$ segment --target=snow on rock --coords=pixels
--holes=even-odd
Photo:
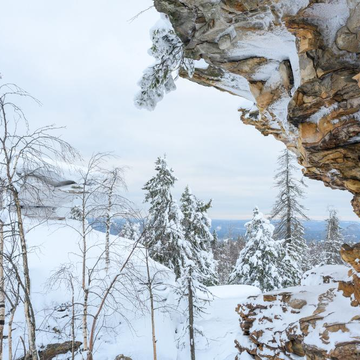
[[[317,267],[310,270],[304,273],[301,281],[301,285],[306,286],[313,286],[322,285],[328,283],[336,283],[340,281],[345,281],[349,280],[348,271],[349,273],[349,267],[342,265],[324,265],[326,266]]]
[[[238,360],[247,359],[248,355],[256,356],[260,359],[323,359],[354,360],[359,359],[360,347],[360,319],[359,308],[349,306],[349,299],[345,298],[337,288],[337,283],[322,283],[318,280],[322,277],[323,271],[329,271],[335,279],[342,279],[345,275],[346,266],[326,266],[314,271],[313,278],[311,273],[306,280],[309,285],[290,288],[279,291],[270,292],[256,297],[251,297],[245,302],[240,303],[237,309],[240,316],[240,326],[243,333],[237,338],[236,342],[239,353]]]

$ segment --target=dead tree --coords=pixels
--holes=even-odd
[[[80,226],[68,221],[69,226],[80,236],[81,277],[82,305],[82,324],[83,350],[87,352],[89,360],[92,356],[97,333],[102,314],[107,305],[108,298],[113,298],[113,294],[122,274],[124,267],[117,273],[110,269],[111,254],[116,257],[116,240],[111,241],[110,233],[113,220],[118,217],[124,218],[137,216],[133,206],[127,199],[120,194],[120,189],[126,189],[122,168],[106,169],[106,163],[110,155],[106,153],[97,153],[90,158],[87,164],[79,170],[80,181],[77,189],[78,203],[76,210],[72,211],[74,218],[80,221]],[[105,231],[105,241],[96,244],[91,241],[91,235],[95,230],[93,225],[100,225]],[[93,259],[91,252],[95,247],[99,250]]]
[[[3,188],[7,202],[3,206],[16,215],[16,228],[21,250],[23,287],[25,320],[27,325],[29,349],[29,356],[34,360],[39,358],[36,347],[36,321],[31,298],[31,279],[28,258],[28,248],[24,220],[24,199],[21,194],[25,192],[35,201],[41,197],[42,189],[31,183],[30,179],[35,176],[38,181],[42,181],[51,173],[55,171],[54,161],[60,160],[67,162],[72,161],[77,154],[71,146],[56,135],[55,131],[59,129],[53,126],[43,127],[31,132],[26,117],[20,106],[13,102],[13,98],[33,98],[26,92],[14,84],[5,84],[0,87],[0,165],[2,169],[1,176],[4,182]]]
[[[71,296],[71,300],[69,305],[70,309],[70,315],[71,349],[71,359],[73,360],[75,359],[76,343],[76,311],[75,290],[76,282],[74,274],[75,270],[72,264],[61,266],[58,270],[54,272],[48,280],[47,285],[48,290],[53,290],[54,288],[58,288],[64,284],[65,289],[70,290]]]

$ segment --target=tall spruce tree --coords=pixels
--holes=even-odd
[[[246,233],[245,237],[247,242],[245,248],[241,251],[234,269],[230,276],[229,282],[235,284],[244,284],[257,286],[263,291],[270,291],[281,287],[283,281],[280,269],[280,263],[283,256],[280,244],[272,238],[274,230],[274,226],[268,221],[256,206],[253,212],[253,217],[251,221],[245,224],[246,229]]]
[[[308,249],[304,235],[304,227],[301,220],[309,220],[305,213],[306,209],[299,201],[304,196],[303,183],[295,179],[294,174],[297,169],[295,165],[296,157],[286,149],[281,152],[278,159],[279,169],[275,176],[275,184],[279,191],[275,204],[272,211],[271,218],[279,220],[275,229],[274,235],[275,239],[283,240],[284,260],[282,263],[283,275],[287,280],[284,280],[284,286],[293,286],[298,284],[304,271],[308,270]]]
[[[171,193],[171,189],[174,185],[177,179],[173,174],[173,170],[167,166],[166,156],[157,158],[155,165],[156,175],[145,184],[143,188],[146,192],[145,199],[150,205],[149,213],[146,228],[145,244],[149,251],[150,257],[173,270],[177,278],[181,276],[181,261],[180,257],[181,247],[184,241],[183,229],[181,224],[183,216]]]
[[[192,257],[199,271],[199,281],[203,284],[208,286],[217,284],[218,282],[216,269],[217,265],[213,255],[211,244],[213,240],[213,236],[211,233],[211,221],[207,214],[208,209],[211,207],[211,201],[205,203],[196,198],[192,193],[187,185],[181,197],[181,209],[183,216],[182,224],[186,241],[190,242]]]
[[[340,254],[340,249],[344,241],[339,222],[338,214],[336,209],[329,209],[329,216],[327,220],[326,231],[326,236],[324,241],[322,245],[321,258],[320,265],[330,265],[343,264]]]

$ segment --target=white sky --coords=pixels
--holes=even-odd
[[[255,205],[259,206],[262,212],[269,213],[276,194],[272,179],[276,166],[276,159],[283,145],[271,137],[264,137],[255,128],[241,124],[237,110],[243,101],[239,98],[179,79],[176,91],[166,96],[154,112],[140,111],[133,104],[133,97],[138,90],[137,83],[143,71],[153,60],[146,54],[150,45],[149,30],[160,16],[153,8],[131,23],[127,20],[153,4],[151,0],[124,1],[120,0],[70,0],[55,1],[41,0],[13,0],[2,3],[2,19],[0,23],[0,71],[3,83],[12,82],[24,88],[43,103],[42,107],[26,104],[25,111],[33,128],[54,123],[60,126],[67,126],[62,135],[86,157],[97,151],[111,151],[120,156],[120,164],[129,166],[127,177],[130,198],[141,207],[143,198],[142,185],[153,175],[155,158],[165,153],[179,180],[174,193],[178,197],[187,183],[194,193],[205,200],[213,197],[213,208],[210,214],[213,218],[234,219],[249,218]],[[322,183],[308,180],[307,198],[304,203],[309,210],[309,216],[313,219],[325,218],[327,205],[338,207],[342,220],[356,220],[350,205],[351,195],[346,192],[327,189]]]

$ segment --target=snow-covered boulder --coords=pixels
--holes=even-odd
[[[326,284],[331,283],[336,283],[340,281],[344,281],[348,280],[349,267],[342,265],[326,265],[324,266],[316,267],[304,273],[301,281],[301,285],[306,286],[314,286]]]
[[[345,298],[337,288],[337,283],[319,284],[322,275],[320,270],[318,276],[313,278],[313,285],[288,288],[281,291],[271,292],[255,297],[251,297],[245,302],[239,304],[237,311],[240,316],[240,326],[243,334],[237,338],[236,343],[239,352],[237,360],[248,360],[250,356],[257,359],[297,359],[317,359],[356,360],[360,358],[360,319],[359,308],[349,306],[349,299]],[[343,276],[343,269],[332,274],[336,277]]]

